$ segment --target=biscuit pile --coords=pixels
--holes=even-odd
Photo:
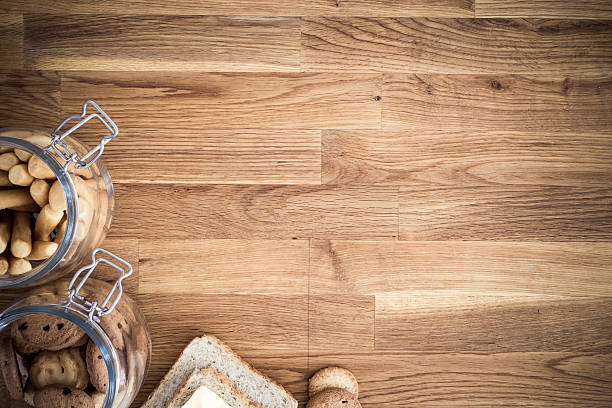
[[[359,392],[358,383],[354,375],[348,370],[338,367],[327,367],[316,372],[309,381],[309,401],[306,408],[362,408],[358,399]]]
[[[0,274],[21,275],[32,270],[31,261],[43,261],[55,253],[66,229],[66,201],[62,188],[53,171],[39,158],[26,151],[9,147],[0,147]],[[78,229],[83,235],[91,223],[92,215],[93,192],[96,187],[93,180],[87,180],[78,175],[72,176],[79,198],[79,223],[87,224]],[[24,139],[40,146],[47,146],[50,142],[50,137],[42,135],[33,135]]]

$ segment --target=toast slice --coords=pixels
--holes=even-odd
[[[199,387],[204,386],[216,394],[233,408],[264,408],[260,404],[250,400],[247,396],[234,385],[228,378],[211,368],[204,368],[206,369],[197,370],[193,372],[174,396],[166,408],[181,408],[190,399],[193,394]]]
[[[141,408],[155,408],[166,407],[177,391],[194,371],[205,368],[211,368],[228,378],[231,382],[251,400],[266,408],[297,408],[298,403],[284,388],[256,370],[215,337],[210,335],[207,335],[193,339],[183,351],[177,360]]]

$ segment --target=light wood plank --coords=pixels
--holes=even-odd
[[[187,75],[177,72],[63,72],[62,77],[62,106],[65,112],[78,111],[84,95],[95,100],[108,112],[121,128],[136,128],[143,132],[153,129],[191,136],[194,129],[212,128],[217,129],[275,129],[380,128],[381,112],[381,102],[375,97],[380,95],[381,76],[369,74],[342,75],[336,74],[283,74],[191,73]]]
[[[506,353],[496,354],[370,353],[350,352],[345,350],[332,354],[310,355],[309,373],[332,364],[347,367],[355,373],[360,387],[360,402],[364,408],[388,408],[412,406],[427,407],[480,407],[503,406],[580,407],[607,406],[612,403],[612,386],[609,381],[612,355],[589,353]]]
[[[371,18],[316,17],[302,19],[302,70],[315,72],[330,71],[366,72],[370,71],[389,72],[466,74],[479,73],[492,73],[509,74],[532,73],[554,75],[600,75],[609,73],[612,66],[612,24],[607,21],[475,19]]]
[[[302,9],[300,15],[311,16],[323,15],[364,16],[376,17],[385,16],[393,17],[410,16],[466,17],[473,17],[475,6],[475,0],[383,0],[301,0]]]
[[[140,240],[139,247],[139,267],[142,272],[140,283],[140,293],[157,293],[162,287],[165,294],[185,295],[190,294],[283,294],[308,295],[308,285],[309,242],[304,240],[269,241],[243,240],[179,240],[167,241],[156,239]],[[186,287],[185,282],[190,282]]]
[[[236,183],[255,184],[321,184],[321,132],[317,130],[234,130],[185,129],[171,134],[156,129],[144,132],[137,128],[120,127],[120,135],[105,147],[103,161],[110,171],[115,183],[181,183],[226,184]],[[83,132],[79,131],[78,138],[91,146],[97,144],[101,134],[96,127]]]
[[[0,72],[0,127],[44,127],[51,131],[59,124],[60,104],[60,80],[57,73],[48,71],[42,72],[18,71]]]
[[[9,69],[23,69],[23,16],[20,14],[2,13],[0,16],[0,50],[2,50],[2,58],[0,61],[0,69],[6,70]]]
[[[438,290],[441,296],[447,293],[475,296],[482,294],[507,298],[514,296],[553,298],[566,297],[612,297],[612,242],[462,242],[458,241],[422,242],[381,241],[376,242],[345,240],[313,240],[311,244],[311,258],[310,280],[311,294],[328,296],[340,294],[359,296],[399,293],[427,293]]]
[[[25,35],[24,44],[26,65],[33,69],[85,70],[94,68],[98,70],[162,70],[251,71],[299,71],[300,35],[299,17],[260,17],[256,18],[215,16],[136,16],[68,15],[54,16],[39,14],[29,14],[25,16]]]
[[[610,77],[583,79],[568,77],[460,75],[416,75],[384,74],[382,119],[384,129],[443,130],[465,132],[492,130],[572,131],[607,130],[612,124],[612,81]]]
[[[463,351],[486,352],[571,351],[609,352],[612,348],[612,298],[586,299],[549,298],[541,296],[505,296],[485,294],[460,294],[443,291],[419,292],[415,291],[404,294],[384,294],[376,296],[375,349],[383,351],[393,350],[412,351]]]
[[[273,239],[327,237],[345,237],[361,239],[397,239],[397,188],[380,186],[336,188],[285,186],[235,186],[136,185],[116,185],[117,206],[111,235],[146,239],[161,236],[171,239],[231,238],[250,239]]]
[[[189,302],[177,301],[179,295],[166,295],[161,287],[157,293],[139,296],[139,304],[149,324],[152,336],[153,346],[152,362],[147,379],[140,392],[139,400],[143,401],[159,382],[191,339],[204,333],[213,334],[230,346],[233,350],[266,374],[271,376],[303,399],[305,387],[304,379],[307,366],[307,322],[308,308],[307,296],[295,296],[291,294],[272,296],[191,294],[187,295]]]
[[[491,240],[536,241],[543,240],[566,241],[578,240],[595,241],[609,241],[612,237],[612,189],[606,188],[552,187],[510,186],[486,186],[469,188],[457,187],[424,188],[416,187],[400,187],[400,239],[407,240]]]
[[[505,131],[465,132],[441,131],[369,131],[324,131],[323,136],[322,184],[388,184],[462,186],[510,184],[519,185],[612,187],[612,131],[592,132]]]
[[[476,17],[533,17],[556,18],[577,18],[608,19],[612,18],[612,3],[605,0],[577,0],[573,1],[557,0],[476,0]]]

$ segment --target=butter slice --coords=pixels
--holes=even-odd
[[[228,404],[216,394],[208,388],[204,386],[201,386],[193,393],[191,397],[183,407],[184,408],[233,408]]]

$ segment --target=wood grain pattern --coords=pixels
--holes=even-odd
[[[11,69],[23,69],[23,16],[19,14],[4,13],[0,15],[0,50],[2,50],[2,58],[0,61],[0,69],[4,70]]]
[[[116,185],[117,197],[117,207],[111,235],[144,239],[160,236],[175,239],[226,238],[255,239],[281,239],[323,237],[350,237],[360,239],[397,239],[397,187],[355,187],[339,188],[292,186],[226,186],[146,185]]]
[[[609,1],[595,0],[578,0],[569,2],[561,0],[477,0],[476,5],[476,17],[534,17],[557,18],[579,18],[608,19],[612,17],[612,5]]]
[[[470,17],[474,15],[475,4],[475,0],[437,0],[433,1],[421,0],[301,0],[301,15],[309,16],[328,15],[359,16],[369,16],[373,17],[388,16],[398,17],[403,16],[429,16],[452,17]]]
[[[493,405],[514,406],[597,407],[609,406],[612,401],[609,367],[612,363],[612,355],[592,353],[483,353],[476,354],[462,353],[433,353],[349,352],[345,350],[330,354],[310,355],[309,373],[331,364],[352,368],[360,384],[360,401],[364,407],[403,407],[415,405],[421,407],[489,407]]]
[[[413,240],[520,240],[536,241],[541,240],[566,241],[577,240],[608,241],[612,236],[612,191],[608,188],[506,186],[493,187],[486,186],[470,188],[454,187],[438,188],[401,187],[400,192],[400,239]]]
[[[612,109],[612,81],[609,77],[585,79],[524,76],[413,75],[385,74],[383,88],[383,108],[382,117],[383,127],[393,129],[470,131],[479,130],[497,130],[570,131],[604,130],[609,128]]]
[[[84,94],[95,100],[109,112],[120,126],[126,128],[137,128],[141,131],[156,129],[175,133],[187,130],[187,135],[204,128],[225,129],[272,129],[381,128],[381,102],[376,98],[380,93],[381,79],[379,75],[363,74],[350,75],[324,74],[284,74],[192,73],[185,75],[179,72],[62,72],[62,106],[65,112],[78,111]]]
[[[612,25],[606,21],[552,20],[460,19],[357,18],[315,17],[302,19],[302,69],[315,72],[344,70],[350,72],[365,72],[369,71],[455,74],[490,73],[533,73],[555,75],[600,75],[609,73],[612,63]]]
[[[32,69],[54,69],[71,70],[90,69],[94,66],[99,70],[184,70],[231,71],[297,71],[299,67],[299,18],[266,17],[253,18],[182,16],[142,16],[66,15],[56,16],[29,14],[24,18],[25,30],[24,46],[26,66]]]
[[[18,127],[29,126],[42,127],[51,130],[59,123],[60,107],[60,79],[56,72],[48,71],[41,72],[19,71],[0,72],[0,127]]]
[[[398,131],[324,131],[322,142],[322,184],[365,184],[462,186],[507,185],[572,186],[607,187],[612,185],[612,133],[608,131],[596,132],[499,131],[468,131],[462,132],[433,130],[414,132],[408,130]]]
[[[164,293],[181,295],[186,294],[200,295],[205,294],[282,294],[308,295],[308,285],[309,242],[304,240],[266,241],[244,240],[197,240],[164,242],[157,239],[140,240],[139,249],[139,268],[143,271],[140,283],[140,293],[158,293],[160,287],[164,287]],[[191,280],[195,272],[199,277],[198,281]],[[190,285],[186,289],[184,281],[191,281]]]
[[[205,129],[197,130],[183,129],[170,134],[160,130],[151,130],[144,132],[137,128],[120,127],[120,134],[105,150],[105,162],[116,183],[170,183],[225,184],[236,183],[259,184],[321,184],[321,132],[317,130],[213,130]],[[88,128],[85,132],[79,131],[79,139],[91,146],[96,145],[101,131]]]

